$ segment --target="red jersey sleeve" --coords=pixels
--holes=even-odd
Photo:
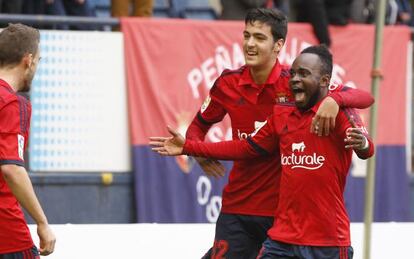
[[[239,160],[253,158],[259,156],[271,155],[278,146],[278,138],[275,137],[274,130],[269,120],[273,118],[269,118],[265,123],[252,134],[252,136],[244,140],[225,141],[214,143],[206,143],[188,140],[185,143],[183,153],[188,155],[206,157],[223,160]]]
[[[19,102],[17,100],[9,103],[0,109],[0,164],[15,164],[23,166],[24,162],[23,158],[25,143],[25,135],[23,131],[24,129],[22,124],[23,122],[20,117],[21,117],[19,106]]]
[[[368,142],[368,149],[364,150],[354,150],[358,157],[362,159],[367,159],[372,156],[374,155],[374,144],[370,136],[359,115],[355,110],[350,108],[347,108],[340,111],[338,118],[339,134],[342,139],[346,139],[346,132],[348,128],[352,128],[353,127],[350,121],[351,119],[352,118],[358,128],[362,131]]]
[[[220,88],[223,83],[219,77],[210,91],[209,95],[205,100],[197,114],[189,126],[186,133],[186,139],[203,141],[208,131],[212,125],[216,123],[221,121],[227,113],[227,112],[221,103],[221,98],[222,92]]]
[[[349,87],[342,85],[336,86],[330,86],[330,92],[329,96],[333,98],[337,102],[340,107],[345,107],[363,109],[370,107],[374,103],[374,99],[371,94],[365,91]]]

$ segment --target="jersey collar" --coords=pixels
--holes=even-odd
[[[251,77],[249,66],[246,66],[242,73],[241,77],[238,84],[240,86],[249,86],[257,88],[261,88],[253,81],[252,75]],[[281,69],[282,67],[277,59],[276,62],[272,69],[272,70],[266,81],[263,85],[271,85],[275,83],[278,79],[281,73]]]
[[[0,80],[0,86],[4,87],[11,92],[15,93],[15,90],[5,81],[1,79]]]
[[[294,109],[293,113],[295,113],[295,115],[301,116],[306,113],[311,113],[316,114],[322,102],[326,97],[324,98],[318,102],[312,107],[306,111],[305,112],[301,112],[296,106],[296,109]]]

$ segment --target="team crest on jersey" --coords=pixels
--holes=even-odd
[[[291,169],[300,168],[310,170],[314,170],[318,169],[322,167],[325,161],[325,156],[318,155],[314,152],[313,154],[304,154],[306,147],[305,141],[302,141],[297,143],[292,143],[291,148],[292,152],[289,155],[281,154],[281,164],[284,166],[290,166]]]
[[[207,96],[203,103],[201,107],[201,113],[203,113],[207,108],[211,101],[211,97],[209,96]]]
[[[18,134],[17,138],[18,146],[18,154],[20,159],[24,160],[24,137],[22,135]]]
[[[287,100],[289,100],[287,95],[284,93],[277,93],[277,95],[276,100],[275,98],[276,103],[285,103],[289,101]]]

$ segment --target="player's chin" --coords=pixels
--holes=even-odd
[[[245,60],[246,65],[251,66],[255,66],[259,65],[259,63],[258,59],[254,56],[247,56],[246,55]]]

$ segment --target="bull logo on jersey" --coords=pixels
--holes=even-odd
[[[293,143],[292,146],[292,152],[294,153],[296,151],[303,152],[306,146],[305,145],[303,141],[299,143]]]
[[[187,112],[182,112],[177,115],[176,114],[177,126],[177,130],[181,135],[185,136],[186,131],[191,121],[191,113]],[[194,165],[195,161],[194,159],[185,155],[180,155],[182,156],[177,156],[176,155],[175,160],[181,171],[187,174],[190,173],[190,172]]]
[[[306,154],[302,154],[305,150],[306,146],[304,141],[297,143],[292,143],[291,147],[292,153],[288,155],[281,154],[281,164],[284,166],[290,166],[291,169],[300,168],[310,170],[314,170],[318,169],[322,167],[325,161],[325,156],[318,155],[314,152],[312,155]]]

